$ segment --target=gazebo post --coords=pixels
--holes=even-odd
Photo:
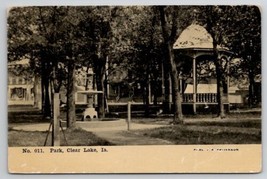
[[[197,57],[193,56],[193,113],[196,114],[196,99],[197,89],[196,76],[197,78],[196,73],[196,58]]]

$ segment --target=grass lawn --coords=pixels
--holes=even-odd
[[[141,135],[157,138],[168,140],[176,144],[261,144],[261,134],[260,129],[255,129],[254,127],[251,133],[243,131],[245,129],[234,127],[210,126],[188,125],[176,125],[172,126],[166,127],[137,132]],[[252,130],[252,129],[246,128],[245,130]]]
[[[113,145],[107,141],[100,138],[91,133],[79,128],[75,128],[73,129],[68,129],[64,131],[67,141],[65,140],[62,132],[60,132],[61,142],[61,146],[92,146]],[[9,147],[30,146],[44,146],[45,141],[47,133],[48,132],[40,132],[36,131],[32,132],[28,131],[22,131],[14,130],[10,129],[8,133],[8,143]],[[52,135],[50,131],[49,136],[46,145],[47,146],[51,146],[51,137]]]
[[[226,119],[222,120],[220,119],[216,119],[210,115],[205,115],[185,116],[185,125],[175,125],[154,129],[142,131],[136,131],[140,135],[168,140],[176,144],[261,144],[261,113],[249,113],[238,113],[228,114]],[[149,119],[140,118],[135,119],[132,121],[136,123],[149,124],[162,124],[169,125],[172,121],[172,117],[165,118],[147,118]]]
[[[170,141],[176,144],[261,144],[261,113],[235,113],[233,114],[228,114],[226,120],[214,119],[212,115],[203,115],[185,116],[185,125],[169,125],[172,122],[172,117],[139,118],[132,119],[132,123],[153,124],[157,124],[168,125],[167,127],[146,130],[130,131],[140,136],[141,139],[144,136],[154,138],[158,138]],[[43,146],[45,141],[47,132],[36,132],[12,130],[12,126],[24,124],[29,124],[48,122],[51,120],[47,119],[43,119],[40,112],[10,112],[8,115],[9,128],[8,141],[10,147],[15,146]],[[62,131],[61,134],[61,146],[88,146],[111,145],[115,145],[94,135],[93,133],[85,131],[80,128],[76,128],[74,129],[66,129],[65,134],[68,142],[65,141]],[[51,132],[48,138],[47,145],[51,145]],[[64,114],[62,114],[62,118],[64,118]]]

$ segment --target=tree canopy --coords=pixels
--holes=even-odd
[[[231,51],[235,52],[236,56],[241,57],[241,62],[231,69],[234,73],[228,75],[238,76],[247,74],[253,87],[255,76],[261,73],[261,18],[259,8],[254,6],[76,6],[46,6],[42,7],[17,7],[9,9],[8,22],[8,62],[16,61],[26,58],[30,59],[30,68],[25,69],[33,74],[40,76],[43,86],[43,100],[49,109],[49,81],[53,80],[56,92],[63,85],[70,85],[69,94],[73,93],[73,82],[76,75],[72,75],[74,70],[84,66],[93,68],[96,75],[97,90],[106,91],[105,83],[107,71],[111,72],[117,69],[124,69],[128,73],[124,82],[128,85],[136,85],[140,83],[146,94],[150,84],[153,86],[154,94],[160,96],[156,91],[161,91],[160,86],[164,86],[167,93],[169,76],[172,76],[173,90],[178,90],[178,84],[174,80],[182,69],[179,59],[174,59],[172,48],[174,42],[183,30],[192,23],[197,23],[205,27],[211,35],[216,43],[226,47]],[[98,97],[99,114],[105,114],[104,103],[106,97],[104,93]],[[180,94],[175,92],[174,101],[179,98]],[[182,109],[177,107],[176,114],[180,114]],[[50,114],[50,109],[45,112]],[[109,65],[105,66],[108,61]]]

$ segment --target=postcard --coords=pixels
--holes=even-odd
[[[7,12],[8,76],[8,168],[10,173],[228,173],[261,173],[262,159],[261,76],[261,7],[248,5],[232,6],[209,5],[201,6],[186,5],[172,6],[140,6],[26,6],[10,7]]]

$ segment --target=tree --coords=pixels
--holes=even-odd
[[[92,66],[95,73],[96,85],[97,90],[103,92],[102,94],[98,94],[98,114],[100,118],[105,117],[105,85],[104,85],[106,70],[106,65],[107,59],[110,53],[109,49],[111,38],[111,28],[110,24],[112,19],[111,17],[112,13],[112,7],[103,6],[101,7],[86,7],[82,9],[84,11],[85,17],[79,24],[79,27],[81,31],[83,40],[84,48],[88,49],[83,51],[87,56],[87,62],[88,60],[87,66]],[[87,50],[90,49],[90,51]]]
[[[30,73],[42,75],[41,66],[45,69],[43,63],[36,62],[36,59],[40,59],[43,55],[43,51],[39,48],[43,46],[41,45],[46,43],[46,39],[39,33],[38,29],[39,27],[37,22],[39,16],[30,16],[33,14],[38,14],[38,9],[32,7],[26,8],[19,7],[17,8],[13,8],[9,11],[8,22],[8,57],[9,61],[18,60],[24,57],[28,57],[31,61],[30,60],[31,69],[27,72]],[[49,92],[47,85],[45,89],[47,89],[44,94],[44,88],[43,87],[49,83],[46,79],[44,84],[44,78],[42,78],[42,86],[43,108],[44,116],[51,116],[50,107]],[[42,76],[50,76],[45,74]],[[43,70],[47,73],[49,71]],[[29,24],[26,27],[25,24]]]
[[[229,47],[232,51],[236,52],[239,57],[241,57],[241,62],[235,65],[232,69],[236,73],[233,73],[236,78],[240,78],[248,77],[249,81],[249,106],[251,107],[257,102],[259,102],[256,98],[258,94],[255,90],[255,78],[261,74],[261,16],[259,8],[255,6],[236,6],[234,9],[234,24],[236,24],[237,29],[232,29],[231,34],[229,37]]]
[[[205,26],[207,31],[211,35],[212,39],[213,52],[212,57],[215,67],[217,86],[217,90],[218,116],[221,118],[225,118],[224,102],[223,98],[223,94],[227,92],[226,83],[227,73],[227,64],[230,61],[226,58],[225,63],[221,57],[221,53],[218,48],[220,46],[225,47],[229,42],[229,38],[232,34],[231,30],[234,27],[230,24],[234,24],[233,17],[234,6],[202,6],[194,8],[199,9],[195,11],[199,13],[195,16],[197,16],[197,20]]]
[[[74,79],[70,77],[74,77],[74,71],[75,65],[70,65],[73,61],[75,53],[73,48],[69,49],[65,49],[64,47],[73,46],[74,42],[75,42],[73,37],[75,32],[73,30],[74,28],[72,22],[70,22],[68,17],[72,16],[71,11],[68,7],[38,7],[38,19],[37,24],[40,35],[44,38],[46,43],[42,43],[39,49],[41,54],[40,58],[41,62],[41,69],[43,92],[45,104],[49,104],[49,86],[52,88],[50,94],[59,93],[62,83],[63,78],[57,78],[64,76],[59,74],[58,63],[63,62],[68,64],[68,66],[67,100],[68,101],[67,108],[67,127],[71,127],[75,126],[75,114],[74,83]],[[50,111],[45,111],[45,114],[51,111],[50,107],[44,107]]]
[[[260,30],[261,28],[260,23],[261,19],[260,16],[260,12],[258,8],[254,6],[207,6],[205,7],[198,7],[200,11],[198,19],[201,22],[205,25],[207,30],[211,35],[213,39],[213,54],[215,60],[214,62],[216,67],[217,85],[218,114],[221,118],[225,117],[223,103],[222,99],[222,95],[225,91],[224,87],[226,82],[226,77],[230,75],[236,77],[241,76],[248,75],[250,80],[249,95],[250,103],[254,95],[253,94],[254,79],[256,75],[260,73],[260,61],[261,43]],[[236,69],[242,69],[237,73],[233,73],[227,74],[226,69],[223,64],[222,59],[219,59],[217,45],[220,45],[224,47],[227,47],[236,54],[236,56],[242,57],[241,63],[231,65]],[[232,63],[229,60],[228,63]]]
[[[167,21],[166,8],[162,6],[158,7],[160,14],[160,18],[162,29],[162,33],[164,41],[165,47],[165,60],[167,60],[170,65],[172,83],[174,91],[173,90],[174,108],[174,123],[182,123],[183,119],[182,113],[181,98],[179,87],[178,76],[179,72],[177,68],[177,65],[174,59],[173,44],[176,39],[177,35],[177,20],[178,10],[176,9],[173,11],[171,32],[169,32]]]
[[[223,93],[223,86],[222,81],[225,81],[225,79],[223,79],[223,73],[221,60],[219,56],[219,52],[217,47],[221,41],[222,37],[222,33],[219,30],[217,26],[219,19],[221,14],[220,14],[222,10],[218,7],[214,6],[207,6],[206,9],[207,19],[206,23],[206,28],[213,40],[213,58],[216,70],[217,91],[218,114],[221,118],[225,118],[224,104],[222,99]]]
[[[71,9],[67,7],[20,7],[11,9],[9,16],[9,54],[10,59],[15,56],[17,60],[22,56],[30,56],[30,63],[34,73],[38,73],[41,77],[42,87],[43,110],[44,116],[51,116],[50,94],[54,92],[59,92],[62,82],[63,75],[59,75],[58,63],[61,62],[68,63],[68,57],[74,57],[74,55],[78,57],[77,52],[74,52],[74,49],[66,48],[75,42],[70,36],[74,34],[74,25],[68,20],[73,16],[70,12]],[[74,98],[69,100],[74,104]],[[14,32],[18,29],[18,33]],[[74,90],[70,93],[74,94]],[[70,81],[73,85],[73,80]],[[26,27],[25,24],[29,24]],[[75,113],[71,115],[75,116]],[[77,40],[75,41],[79,44]]]
[[[163,39],[161,35],[161,29],[157,11],[155,7],[137,6],[132,6],[130,7],[120,7],[116,9],[116,13],[111,24],[113,35],[111,46],[111,54],[110,58],[117,68],[123,69],[128,75],[121,85],[128,87],[130,92],[137,87],[141,89],[144,103],[145,105],[145,116],[149,116],[150,100],[150,96],[154,96],[154,104],[157,105],[157,99],[160,95],[161,91],[161,82],[162,74],[161,72],[162,50]],[[130,98],[134,97],[129,94]]]

